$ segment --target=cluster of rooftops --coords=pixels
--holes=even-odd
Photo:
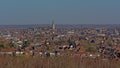
[[[0,54],[7,54],[18,55],[22,54],[29,55],[35,56],[33,55],[48,56],[56,56],[69,55],[86,57],[90,57],[94,58],[97,57],[110,58],[108,59],[120,58],[120,36],[119,31],[120,33],[120,29],[117,24],[117,27],[110,27],[110,25],[89,25],[55,25],[54,23],[51,25],[30,25],[25,27],[19,26],[6,26],[6,28],[0,27]]]

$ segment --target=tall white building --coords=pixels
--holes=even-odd
[[[55,32],[55,28],[56,30],[55,24],[53,19],[52,23],[52,27],[53,35]]]
[[[119,35],[119,32],[116,28],[115,30],[115,34],[118,35]]]
[[[55,30],[55,24],[53,19],[52,24],[52,29]]]

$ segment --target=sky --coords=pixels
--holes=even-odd
[[[51,24],[52,20],[54,20],[56,24],[120,24],[120,0],[0,0],[0,25],[11,25],[18,24],[16,25],[23,24]]]

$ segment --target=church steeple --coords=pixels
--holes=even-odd
[[[55,30],[55,24],[53,19],[52,22],[52,29]]]

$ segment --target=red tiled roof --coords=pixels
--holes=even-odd
[[[4,48],[6,49],[2,49],[1,52],[5,52],[16,51],[18,49],[14,48]]]

